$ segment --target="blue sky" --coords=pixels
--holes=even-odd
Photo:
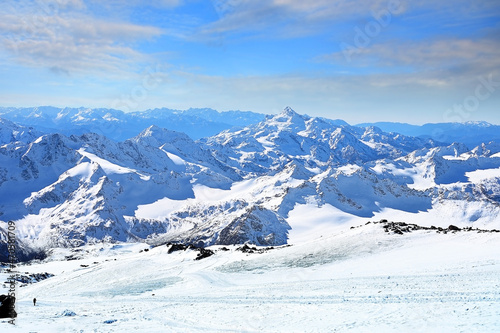
[[[248,110],[265,113],[275,113],[288,106],[303,114],[343,119],[353,124],[362,122],[393,121],[415,123],[483,120],[500,125],[500,1],[393,0],[386,1],[316,0],[151,0],[147,1],[93,0],[6,0],[0,14],[0,106],[34,106],[41,105],[114,108],[130,111],[161,107],[184,109],[192,107],[209,107],[219,110]]]

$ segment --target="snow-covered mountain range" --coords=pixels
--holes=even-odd
[[[194,139],[215,135],[221,131],[236,126],[243,126],[263,120],[265,115],[247,111],[232,111],[218,112],[210,108],[201,109],[175,110],[166,108],[127,113],[114,109],[67,108],[46,107],[16,108],[0,107],[0,117],[27,126],[33,126],[47,133],[61,133],[69,136],[91,132],[100,134],[116,141],[123,141],[139,134],[141,130],[146,128],[153,124],[163,128],[173,129],[187,134]]]
[[[451,224],[484,228],[500,228],[500,143],[485,142],[471,149],[462,143],[447,143],[385,131],[375,127],[351,126],[344,122],[299,115],[289,107],[277,115],[264,117],[260,121],[258,115],[238,112],[214,115],[207,122],[239,126],[196,141],[184,133],[161,127],[164,111],[144,113],[145,120],[131,127],[131,121],[122,119],[141,115],[114,113],[109,110],[65,109],[56,112],[50,108],[40,108],[28,115],[17,109],[4,113],[11,121],[2,118],[0,125],[0,236],[5,233],[7,220],[16,222],[19,247],[25,255],[53,247],[70,247],[99,242],[134,241],[152,243],[181,242],[205,246],[250,243],[261,245],[282,245],[300,240],[314,230],[327,231],[342,223],[357,223],[374,218],[398,219],[422,225],[447,226]],[[100,121],[105,133],[114,132],[108,123],[124,123],[112,138],[98,133],[81,133],[86,127],[69,134],[80,125],[64,125],[89,119],[93,129]],[[119,138],[147,123],[139,134],[124,140]],[[201,133],[214,131],[210,124],[205,128],[198,122],[194,131]],[[62,133],[54,133],[54,126],[66,126]],[[181,122],[188,122],[191,118],[180,115]]]
[[[472,148],[486,142],[495,141],[500,142],[500,126],[491,124],[487,122],[468,121],[464,123],[430,123],[422,125],[412,125],[404,123],[385,122],[367,123],[358,124],[357,126],[365,127],[374,126],[379,128],[387,132],[395,132],[411,136],[427,138],[431,138],[435,140],[452,143],[453,142],[461,142]]]
[[[113,109],[71,108],[60,108],[48,106],[26,108],[0,107],[0,118],[28,127],[32,126],[47,133],[61,133],[69,136],[91,132],[100,134],[116,141],[124,141],[139,134],[144,129],[153,124],[159,127],[185,133],[195,140],[215,135],[222,131],[235,127],[244,127],[248,125],[257,123],[265,119],[264,114],[247,111],[227,111],[221,112],[208,108],[193,108],[186,110],[178,110],[165,108],[126,113],[120,110]],[[466,144],[471,149],[486,142],[495,141],[500,141],[500,126],[484,122],[474,122],[470,121],[463,123],[430,123],[422,125],[413,125],[404,123],[386,122],[365,123],[357,124],[356,127],[376,127],[385,132],[392,132],[409,136],[449,143],[458,142]],[[336,126],[348,126],[348,122],[338,119],[328,119],[320,119]]]

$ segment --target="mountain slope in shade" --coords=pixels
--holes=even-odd
[[[34,140],[39,137],[42,133],[38,131],[31,127],[27,127],[18,125],[4,118],[0,118],[0,144],[14,144],[17,142],[28,143]]]

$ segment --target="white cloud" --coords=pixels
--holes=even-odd
[[[160,8],[171,8],[176,7],[182,4],[184,0],[130,0],[126,1],[120,0],[86,0],[91,1],[97,3],[101,5],[106,5],[116,7],[120,7],[127,6],[125,7],[142,6],[152,6]],[[81,1],[79,0],[73,0],[76,1]]]
[[[147,56],[142,54],[133,47],[134,42],[150,39],[163,34],[162,30],[156,27],[139,25],[126,22],[110,21],[97,18],[83,10],[85,4],[79,0],[48,0],[43,2],[44,10],[39,9],[42,2],[37,3],[33,2],[28,6],[15,5],[11,3],[6,12],[0,13],[0,44],[9,55],[12,60],[20,64],[35,67],[44,67],[58,73],[85,73],[89,71],[102,74],[120,75],[128,70],[133,70],[134,63],[144,61]]]
[[[220,16],[218,20],[201,28],[201,36],[206,37],[223,33],[246,32],[269,35],[268,29],[271,28],[273,37],[291,37],[308,35],[318,33],[326,24],[331,25],[341,22],[369,16],[374,12],[389,8],[403,11],[406,6],[406,0],[361,0],[357,1],[347,0],[332,1],[328,0],[305,1],[301,0],[212,0],[214,7]]]
[[[405,21],[416,29],[425,28],[432,34],[432,30],[440,30],[455,25],[464,25],[471,22],[474,29],[474,21],[488,18],[497,17],[500,12],[500,2],[496,0],[487,0],[476,2],[465,0],[448,1],[430,0],[413,1],[409,0],[317,0],[313,1],[295,0],[211,0],[213,7],[219,15],[218,19],[201,27],[197,38],[202,39],[209,39],[223,35],[229,35],[243,33],[249,36],[280,38],[300,37],[326,33],[344,34],[336,29],[346,29],[342,24],[350,24],[354,26],[364,21],[373,19],[373,14],[377,15],[383,11],[389,11],[393,17],[397,16],[404,17]]]
[[[365,47],[357,47],[353,44],[354,49],[346,49],[327,55],[318,58],[323,61],[328,61],[338,65],[344,65],[352,69],[363,68],[367,71],[375,72],[396,70],[400,74],[411,74],[415,79],[415,83],[420,82],[425,85],[434,84],[438,86],[445,84],[456,84],[465,81],[475,80],[477,76],[497,72],[500,67],[500,41],[486,38],[476,40],[453,38],[423,41],[403,41],[378,43]],[[396,79],[393,84],[398,84]],[[392,77],[399,77],[397,74]]]

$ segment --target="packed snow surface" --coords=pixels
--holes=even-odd
[[[328,233],[322,231],[309,240],[259,253],[244,253],[229,245],[226,252],[220,247],[211,247],[215,255],[195,262],[196,252],[189,250],[168,253],[169,247],[165,245],[152,248],[141,244],[90,245],[77,249],[55,249],[46,261],[19,267],[20,272],[33,273],[47,272],[55,275],[40,282],[18,288],[16,327],[2,320],[2,332],[394,332],[498,332],[500,325],[500,233],[481,233],[474,231],[442,232],[419,230],[401,235],[384,231],[381,224],[370,223],[351,228],[349,223]],[[37,306],[32,305],[33,297],[37,297]],[[6,279],[6,273],[1,274],[2,281]]]

